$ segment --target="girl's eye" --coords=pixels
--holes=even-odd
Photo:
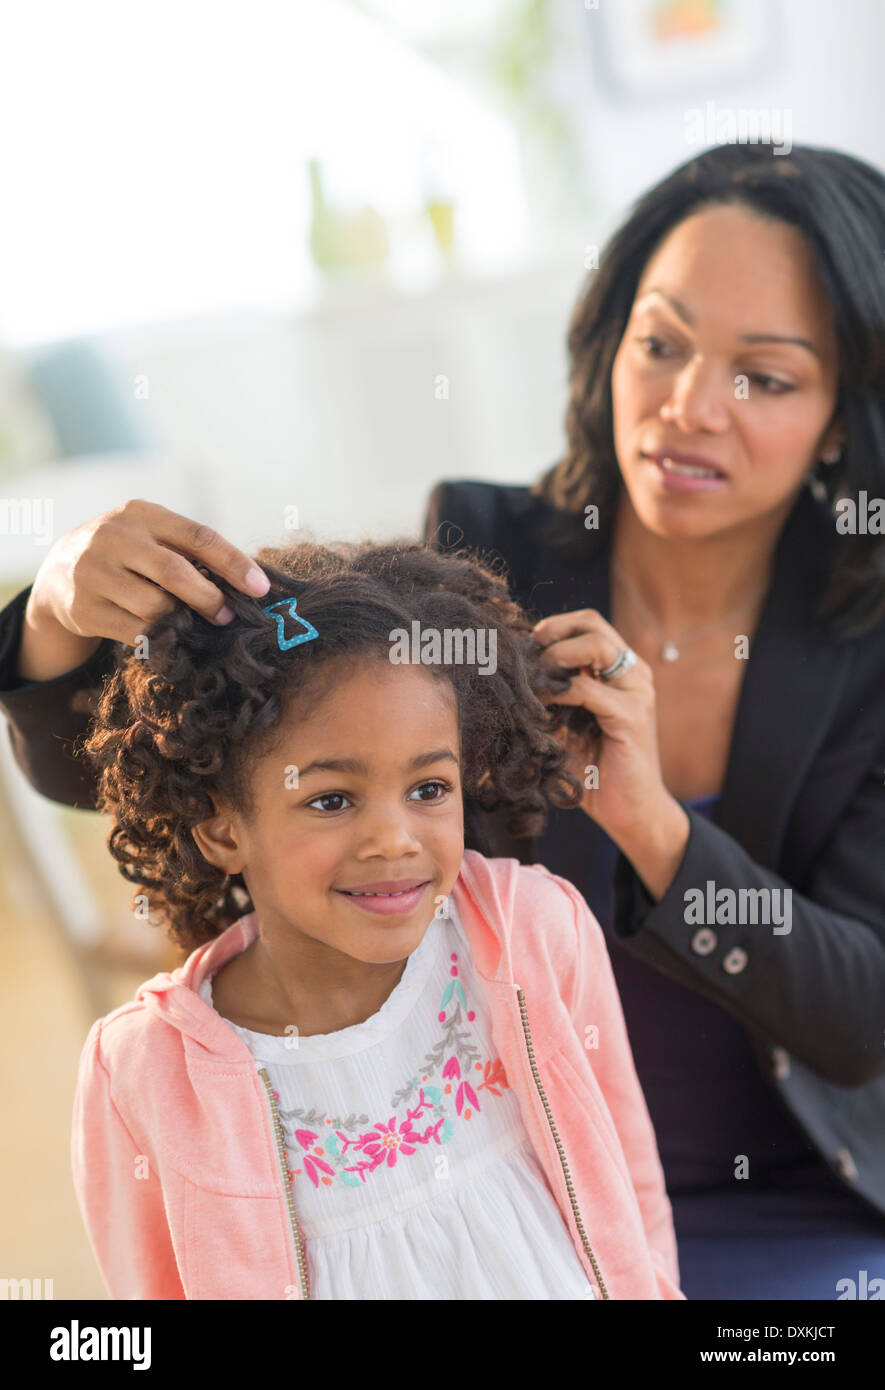
[[[419,792],[423,792],[434,787],[442,788],[437,796],[418,796],[418,801],[431,802],[442,801],[443,796],[452,790],[452,784],[439,777],[421,784],[410,796],[410,800]],[[317,805],[321,802],[345,802],[349,800],[343,791],[324,791],[321,796],[314,796],[313,801],[308,801],[307,806],[317,806],[317,810],[328,810],[329,814],[341,809],[340,806]]]
[[[443,780],[435,779],[421,784],[410,797],[410,799],[418,793],[422,793],[428,789],[441,788],[439,795],[429,797],[419,796],[418,799],[424,801],[436,801],[441,800],[444,795],[452,789],[451,784]]]
[[[333,801],[346,801],[347,799],[343,793],[331,792],[322,794],[307,804],[312,807],[317,806],[318,803]],[[318,808],[332,812],[342,809],[339,806],[324,807]]]

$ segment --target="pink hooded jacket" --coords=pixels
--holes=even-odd
[[[285,1170],[279,1124],[270,1084],[235,1031],[198,994],[201,981],[253,941],[259,925],[254,911],[196,950],[174,972],[161,972],[138,988],[134,999],[93,1023],[83,1048],[73,1112],[72,1157],[74,1186],[94,1252],[111,1296],[124,1299],[294,1299],[311,1296],[305,1248]],[[466,850],[453,894],[490,1009],[493,1036],[501,1062],[595,1298],[682,1300],[671,1211],[651,1122],[637,1077],[603,932],[575,886],[545,869]]]

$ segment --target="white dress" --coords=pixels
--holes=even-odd
[[[230,1024],[267,1072],[276,1091],[290,1160],[296,1212],[305,1240],[312,1299],[586,1299],[595,1297],[495,1053],[486,1003],[452,899],[448,899],[448,916],[434,917],[393,991],[376,1013],[363,1022],[329,1034],[287,1038],[258,1033]],[[201,998],[212,1005],[210,978],[200,987]]]

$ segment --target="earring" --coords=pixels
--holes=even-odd
[[[841,450],[838,446],[822,456],[822,462],[827,465],[834,465],[840,461],[842,454]]]
[[[806,477],[806,482],[809,489],[816,502],[822,504],[828,502],[828,498],[827,489],[820,475],[814,471],[810,471]]]

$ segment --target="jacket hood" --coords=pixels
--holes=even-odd
[[[196,948],[178,969],[159,972],[137,988],[135,1000],[210,1053],[242,1062],[245,1048],[226,1020],[200,997],[199,990],[205,979],[247,948],[258,935],[258,914],[254,911],[238,919],[213,940]],[[520,863],[515,859],[488,859],[471,849],[466,849],[452,894],[470,944],[474,967],[486,980],[512,982],[510,936]]]

